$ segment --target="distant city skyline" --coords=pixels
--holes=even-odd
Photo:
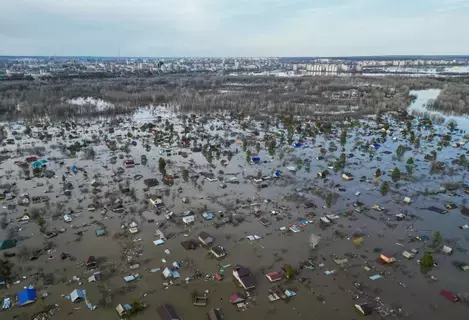
[[[469,31],[469,0],[416,0],[412,1],[394,0],[276,0],[137,0],[133,1],[113,0],[17,0],[2,2],[0,13],[0,55],[41,56],[116,56],[131,57],[312,57],[388,56],[399,55],[469,55],[469,43],[464,40]]]

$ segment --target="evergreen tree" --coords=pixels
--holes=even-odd
[[[164,176],[166,173],[166,169],[165,171],[166,163],[166,162],[164,158],[160,157],[159,160],[159,168],[160,174],[161,172]]]

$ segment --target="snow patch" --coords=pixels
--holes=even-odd
[[[74,105],[85,106],[83,105],[88,105],[95,106],[98,112],[99,111],[103,111],[105,110],[114,108],[114,105],[101,99],[97,99],[90,97],[85,98],[83,97],[80,97],[76,98],[67,100],[67,103]]]

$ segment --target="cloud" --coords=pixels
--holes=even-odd
[[[397,54],[469,54],[469,43],[462,40],[469,30],[469,0],[315,0],[109,0],[14,0],[2,4],[0,14],[0,54],[41,55],[115,55],[119,47],[122,55],[137,56],[237,56],[241,55],[290,56],[319,56]]]

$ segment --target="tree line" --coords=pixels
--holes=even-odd
[[[16,81],[0,82],[0,112],[2,120],[29,119],[48,117],[52,120],[87,116],[91,117],[130,114],[137,108],[150,105],[167,105],[185,112],[200,113],[232,111],[238,113],[256,115],[264,113],[271,114],[313,115],[320,118],[330,114],[334,117],[357,117],[368,114],[374,114],[378,110],[387,111],[392,110],[401,111],[408,107],[414,97],[410,94],[410,90],[433,88],[442,88],[444,92],[450,88],[466,85],[454,81],[436,78],[362,77],[304,77],[292,78],[268,76],[240,76],[197,74],[186,74],[182,75],[161,75],[154,77],[97,79],[72,79],[32,81]],[[75,105],[69,101],[81,97],[99,99],[113,104],[113,108],[100,109],[92,104]]]

